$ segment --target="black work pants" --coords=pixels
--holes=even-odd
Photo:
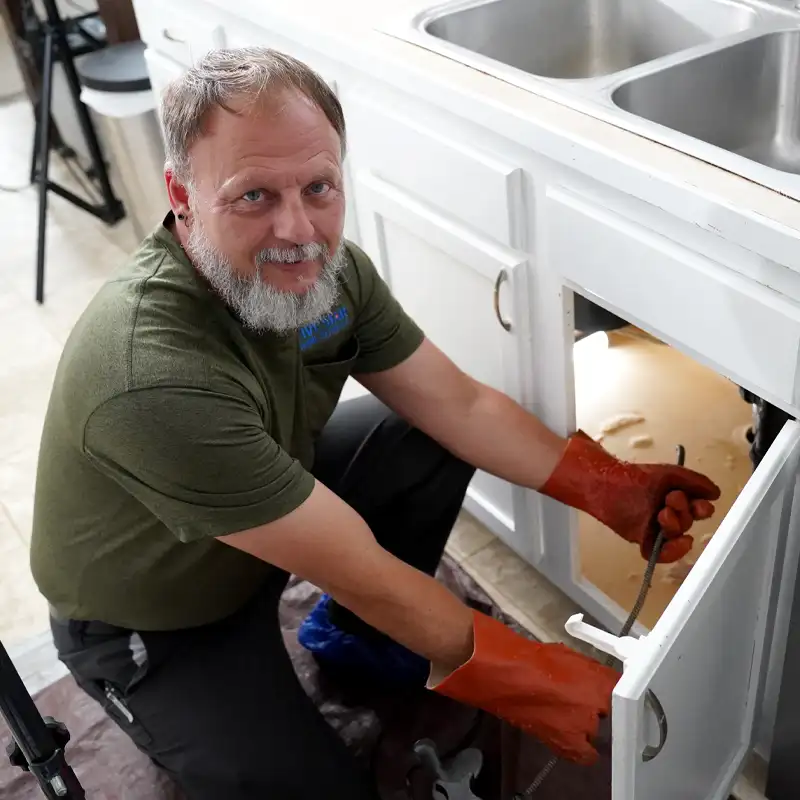
[[[376,800],[377,790],[307,696],[297,678],[284,645],[278,618],[278,604],[286,581],[272,581],[251,603],[226,620],[198,628],[167,632],[135,632],[92,621],[52,620],[54,639],[61,658],[79,683],[157,764],[169,772],[191,800]],[[433,575],[474,470],[369,396],[341,404],[319,439],[314,474],[363,516],[382,546],[407,562]],[[342,624],[364,625],[340,610]]]

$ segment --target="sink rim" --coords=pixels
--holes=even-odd
[[[389,15],[374,27],[378,32],[416,46],[525,91],[717,167],[800,202],[800,175],[784,172],[635,115],[617,106],[611,99],[612,93],[622,84],[740,43],[775,33],[800,30],[800,9],[776,5],[780,0],[736,0],[737,4],[756,9],[758,17],[754,25],[745,31],[715,38],[705,43],[607,75],[588,78],[567,79],[551,78],[531,74],[429,34],[419,27],[419,21],[446,8],[467,8],[500,0],[445,0],[433,3],[419,0],[414,9]]]
[[[800,35],[800,18],[795,25],[790,25],[774,27],[744,36],[739,34],[731,37],[726,37],[722,46],[709,47],[703,46],[693,48],[689,51],[683,51],[680,59],[673,59],[670,55],[659,62],[667,61],[671,63],[662,64],[656,69],[644,71],[639,74],[630,74],[634,70],[626,70],[616,73],[613,81],[608,81],[604,93],[609,101],[622,110],[626,110],[613,100],[613,96],[622,88],[654,75],[668,73],[677,67],[720,55],[734,48],[765,39],[791,34]]]
[[[398,16],[391,28],[378,28],[383,32],[416,43],[441,55],[451,56],[456,60],[505,80],[514,75],[527,83],[527,79],[574,87],[585,85],[592,92],[623,77],[633,76],[640,71],[650,71],[668,62],[710,49],[715,51],[722,43],[731,43],[743,38],[751,38],[759,32],[770,31],[781,24],[788,25],[790,20],[800,27],[800,10],[784,8],[776,3],[780,0],[713,0],[715,5],[728,5],[752,11],[755,16],[753,25],[745,30],[711,37],[708,41],[603,75],[571,78],[557,78],[528,72],[431,34],[427,29],[428,25],[447,16],[477,7],[499,3],[504,0],[439,0],[433,3],[420,0],[415,11]]]
[[[718,7],[728,7],[737,12],[747,12],[751,19],[750,24],[743,29],[720,33],[709,33],[704,41],[635,63],[623,68],[599,74],[570,77],[560,77],[540,72],[529,72],[432,33],[429,27],[442,20],[477,8],[501,4],[505,0],[440,0],[413,13],[410,22],[416,32],[425,37],[436,41],[441,49],[451,48],[475,58],[482,59],[542,80],[549,80],[561,83],[590,83],[607,81],[630,71],[704,47],[724,39],[749,33],[760,26],[764,12],[772,16],[775,8],[772,0],[704,0]],[[671,0],[648,0],[653,5],[660,5],[668,9]],[[538,0],[530,0],[532,5]]]
[[[677,127],[673,127],[664,122],[657,122],[635,111],[631,107],[621,104],[617,97],[622,90],[652,79],[665,78],[685,67],[690,67],[697,62],[716,59],[724,59],[725,55],[739,48],[744,48],[762,42],[790,37],[800,44],[800,25],[796,25],[763,32],[706,52],[698,53],[656,70],[618,81],[607,87],[605,94],[607,100],[614,108],[643,122],[716,149],[736,158],[743,158],[750,163],[754,163],[785,176],[794,176],[800,180],[800,172],[785,171],[761,161],[742,156],[737,152],[709,142],[687,133]],[[800,71],[800,57],[795,65]],[[723,77],[725,73],[719,72]]]

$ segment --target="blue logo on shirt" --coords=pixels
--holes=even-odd
[[[299,329],[300,343],[300,349],[303,351],[320,342],[330,338],[348,326],[350,321],[347,307],[343,304],[316,322],[303,326]]]

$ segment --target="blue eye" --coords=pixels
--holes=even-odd
[[[329,184],[322,182],[317,182],[311,184],[308,188],[309,193],[313,195],[324,195],[330,188]]]
[[[262,190],[257,189],[255,190],[251,190],[247,192],[243,195],[243,199],[249,202],[256,202],[262,198],[263,194]]]

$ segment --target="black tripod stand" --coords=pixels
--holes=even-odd
[[[113,192],[95,128],[87,108],[80,98],[81,88],[64,22],[59,13],[55,0],[43,0],[47,18],[40,25],[40,40],[34,44],[35,51],[41,49],[40,67],[41,89],[39,101],[36,106],[36,137],[32,172],[38,184],[39,194],[38,235],[36,285],[36,301],[41,304],[44,299],[44,280],[47,206],[50,191],[109,224],[116,223],[125,216],[123,205]],[[95,181],[102,195],[102,203],[90,203],[49,178],[49,162],[51,150],[53,126],[51,117],[54,67],[57,61],[62,64],[80,126],[91,156],[92,165],[88,173]]]
[[[0,714],[6,720],[14,740],[7,750],[7,754],[12,764],[30,772],[38,781],[44,795],[52,800],[76,800],[85,798],[85,793],[74,773],[65,761],[64,749],[69,739],[69,734],[65,726],[49,717],[43,719],[31,698],[4,647],[0,642]]]

